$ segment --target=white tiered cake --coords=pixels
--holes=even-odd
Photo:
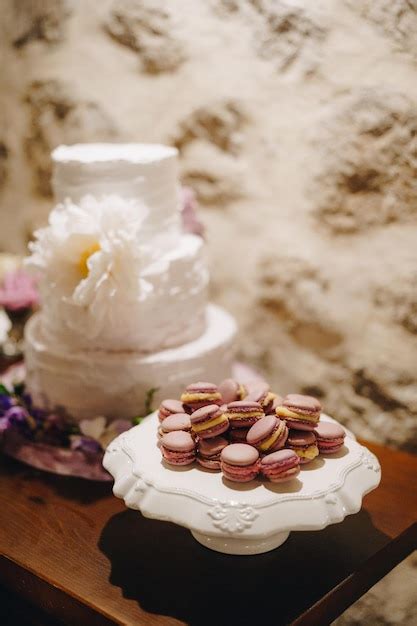
[[[58,204],[50,214],[49,225],[36,233],[28,264],[41,274],[42,309],[27,323],[25,355],[28,388],[36,404],[50,409],[61,407],[76,419],[104,415],[110,417],[132,417],[143,412],[145,398],[151,388],[160,388],[156,398],[178,396],[185,385],[194,380],[218,381],[230,375],[236,326],[233,318],[219,307],[207,304],[208,274],[201,237],[182,233],[179,205],[177,149],[160,145],[134,144],[81,144],[59,147],[52,154],[54,164],[53,187]]]

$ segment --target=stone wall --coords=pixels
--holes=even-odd
[[[52,204],[49,153],[56,144],[103,139],[171,142],[180,148],[182,179],[197,191],[208,232],[213,298],[228,307],[240,321],[242,357],[263,370],[278,391],[301,390],[321,397],[326,409],[360,435],[409,449],[417,449],[417,134],[416,5],[405,0],[356,3],[352,0],[293,1],[269,0],[103,0],[3,0],[1,48],[4,60],[0,83],[0,104],[4,123],[0,129],[0,248],[21,251],[35,226],[43,221]]]
[[[0,47],[3,62],[0,83],[0,249],[23,252],[34,227],[43,222],[52,205],[50,152],[57,144],[108,139],[173,143],[180,148],[182,179],[197,191],[208,233],[213,298],[234,312],[241,327],[240,356],[264,371],[277,391],[298,390],[320,396],[327,410],[360,435],[411,450],[417,450],[417,38],[417,5],[415,0],[298,0],[1,0]],[[415,599],[409,585],[415,573],[415,559],[384,582],[342,618],[340,623],[415,624]],[[388,599],[401,590],[399,601]]]

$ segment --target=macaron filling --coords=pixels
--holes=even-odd
[[[198,408],[206,404],[210,404],[215,403],[221,400],[220,393],[206,393],[203,392],[199,393],[186,393],[182,394],[181,399],[185,404],[193,407],[198,406]]]
[[[295,447],[291,446],[291,449],[298,455],[300,459],[300,463],[305,463],[313,460],[319,455],[319,450],[316,444],[312,444],[312,445],[304,447]]]
[[[252,424],[256,422],[259,418],[263,416],[263,413],[256,411],[240,412],[242,413],[228,411],[227,414],[232,426],[233,425],[238,428],[242,428],[245,425]]]
[[[259,445],[259,449],[262,451],[274,450],[275,451],[284,446],[288,436],[288,429],[284,422],[280,422],[276,427],[274,431],[270,437]]]
[[[307,423],[312,422],[316,424],[320,417],[320,412],[310,413],[302,412],[301,410],[297,412],[291,410],[286,407],[281,405],[276,408],[276,415],[283,418],[287,419],[289,418],[293,420],[301,420],[307,422]]]
[[[192,430],[199,434],[203,431],[212,429],[216,426],[225,423],[227,424],[228,420],[225,414],[218,415],[219,416],[204,422],[198,423],[192,423]]]
[[[243,428],[252,426],[255,422],[264,416],[263,410],[259,403],[242,401],[238,401],[229,404],[226,414],[232,428]]]
[[[255,447],[262,452],[278,449],[283,446],[287,438],[288,430],[285,421],[277,419],[275,416],[267,415],[258,420],[255,424],[249,431],[247,435],[247,443]]]
[[[219,435],[227,430],[229,426],[228,418],[216,404],[210,404],[196,410],[191,416],[191,423],[192,431],[201,438],[213,437]]]
[[[259,401],[259,402],[264,409],[270,406],[272,406],[272,404],[275,398],[275,394],[271,392],[268,392],[265,396],[265,397],[260,400]]]
[[[319,452],[317,445],[316,437],[313,432],[306,432],[294,430],[289,432],[289,436],[287,442],[287,447],[293,450],[298,456],[301,464],[310,462],[318,456]]]

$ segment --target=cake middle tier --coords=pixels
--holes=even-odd
[[[101,415],[113,418],[127,418],[143,414],[148,392],[156,388],[155,407],[166,397],[178,398],[188,383],[198,380],[208,380],[218,384],[223,379],[231,376],[234,353],[234,343],[237,329],[234,319],[220,307],[207,305],[207,327],[201,336],[194,340],[174,348],[145,355],[130,351],[79,350],[74,347],[68,349],[56,343],[50,344],[43,335],[39,314],[32,316],[25,328],[26,351],[25,356],[27,390],[36,406],[50,410],[60,408],[76,419],[92,418]]]
[[[49,282],[42,288],[42,306],[40,317],[43,335],[51,346],[54,342],[72,349],[128,351],[147,353],[177,346],[194,340],[204,332],[206,325],[207,286],[209,277],[205,261],[203,240],[193,235],[181,235],[175,248],[165,251],[146,263],[141,271],[140,279],[143,284],[138,297],[136,288],[130,293],[126,286],[104,298],[93,298],[87,307],[74,302],[68,294],[63,293],[61,285]]]

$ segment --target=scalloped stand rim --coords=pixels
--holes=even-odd
[[[280,546],[286,541],[290,533],[289,531],[277,533],[264,538],[250,539],[243,537],[236,538],[228,537],[211,536],[195,531],[190,531],[195,540],[204,546],[214,551],[232,555],[253,555],[265,553],[271,551]]]

